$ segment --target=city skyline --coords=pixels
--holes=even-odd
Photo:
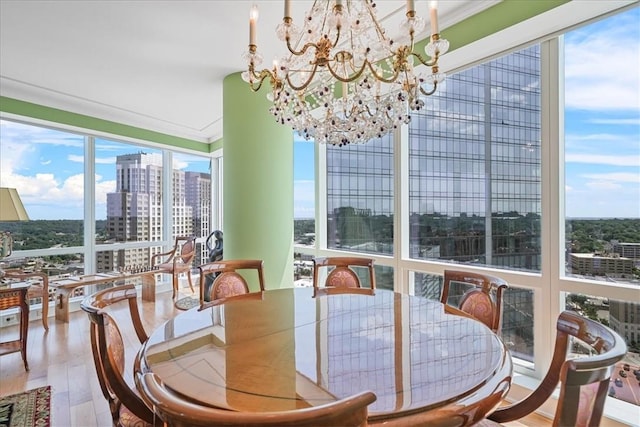
[[[565,194],[566,218],[640,218],[640,72],[640,64],[629,66],[629,60],[640,61],[640,9],[636,8],[567,33],[564,39],[565,51]],[[2,186],[17,187],[31,219],[81,219],[83,214],[83,184],[84,136],[0,119],[0,181]],[[304,141],[294,134],[294,218],[313,218],[315,214],[314,201],[314,143]],[[96,138],[96,218],[106,218],[106,194],[115,188],[115,156],[141,151],[153,152],[157,150]],[[175,168],[209,173],[208,159],[204,157],[175,153]],[[603,75],[604,68],[614,72]],[[599,65],[606,62],[606,68]]]

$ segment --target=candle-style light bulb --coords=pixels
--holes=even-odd
[[[290,0],[285,0],[284,3],[284,18],[289,18],[291,17]]]
[[[430,16],[431,30],[431,34],[438,34],[438,27],[437,6],[437,2],[438,1],[434,0],[430,2]]]
[[[251,8],[250,11],[250,15],[249,19],[250,25],[250,45],[256,45],[256,25],[258,18],[259,14],[257,5],[254,4]]]
[[[415,11],[415,4],[414,0],[407,0],[406,4],[407,14],[408,14],[411,12]]]

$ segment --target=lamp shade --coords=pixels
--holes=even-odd
[[[16,189],[12,188],[0,187],[0,221],[24,221],[29,220],[29,218]]]

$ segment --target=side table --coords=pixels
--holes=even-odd
[[[29,287],[28,283],[21,282],[7,285],[0,286],[0,310],[16,307],[20,308],[20,328],[19,339],[5,342],[0,342],[0,355],[16,352],[20,351],[24,362],[25,370],[29,370],[27,358],[27,347],[29,319],[29,306],[27,298],[27,294]]]

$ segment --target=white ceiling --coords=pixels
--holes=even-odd
[[[258,26],[258,48],[267,62],[285,53],[285,49],[274,33],[275,27],[282,21],[283,2],[279,0],[229,1],[220,0],[198,1],[160,1],[140,0],[124,1],[0,0],[0,95],[204,142],[212,142],[222,136],[222,82],[225,76],[246,69],[242,55],[248,48],[248,14],[252,3],[258,4],[260,11]],[[493,4],[497,0],[447,0],[439,2],[440,29],[445,28]],[[405,11],[406,0],[379,0],[378,17],[383,19],[389,35],[394,36]],[[299,23],[313,2],[298,0],[292,2],[293,21]],[[421,16],[428,19],[428,5],[426,1],[416,1],[416,9]]]

